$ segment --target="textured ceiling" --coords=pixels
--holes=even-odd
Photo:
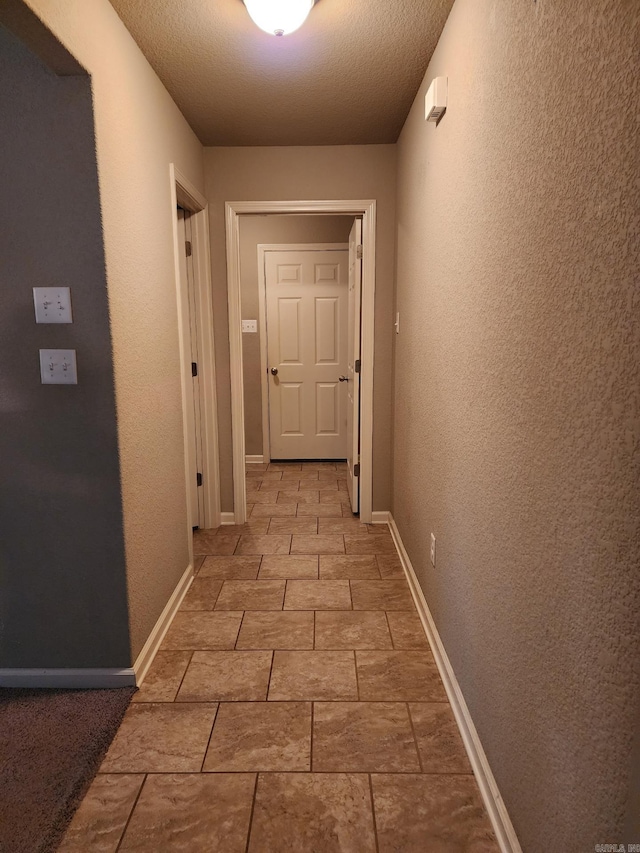
[[[318,0],[304,25],[296,32],[280,39],[262,32],[251,21],[241,0],[110,0],[115,9],[204,145],[303,145],[395,143],[454,0]]]

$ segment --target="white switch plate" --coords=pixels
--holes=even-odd
[[[77,384],[76,351],[72,350],[48,349],[40,349],[40,360],[41,378],[42,384]]]
[[[257,320],[242,320],[242,333],[257,333]]]
[[[70,293],[70,287],[34,287],[33,292],[36,320],[37,324],[67,324],[72,323],[72,315]]]

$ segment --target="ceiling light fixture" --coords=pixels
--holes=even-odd
[[[314,0],[243,0],[250,16],[256,25],[267,33],[282,36],[294,32],[303,24],[314,4]]]

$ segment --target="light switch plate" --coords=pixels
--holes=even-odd
[[[70,292],[70,287],[33,287],[33,293],[35,310],[36,324],[67,324],[72,323],[72,316]]]
[[[257,320],[242,320],[242,333],[257,333]]]
[[[77,384],[76,350],[47,349],[40,349],[40,360],[41,378],[42,384]]]

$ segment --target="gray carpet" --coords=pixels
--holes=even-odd
[[[54,853],[74,812],[91,782],[116,732],[136,688],[121,688],[110,690],[33,690],[0,688],[0,853]]]

